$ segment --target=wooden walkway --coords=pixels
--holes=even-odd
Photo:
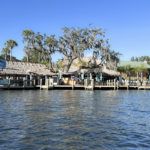
[[[122,86],[116,87],[112,85],[108,86],[109,85],[95,85],[94,87],[90,86],[90,85],[86,87],[83,85],[73,85],[75,86],[69,85],[55,85],[47,87],[48,86],[42,85],[43,86],[38,85],[36,86],[24,86],[26,87],[20,86],[0,86],[0,89],[7,90],[39,90],[37,89],[45,90],[43,89],[50,90],[150,90],[150,86],[124,86],[126,85]]]
[[[29,86],[24,87],[22,86],[0,86],[0,90],[34,90],[39,89],[39,87]]]
[[[137,88],[140,90],[150,90],[150,86],[141,86]]]

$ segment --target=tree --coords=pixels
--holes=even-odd
[[[133,55],[131,58],[131,61],[135,61],[135,59]]]
[[[110,69],[116,70],[117,69],[117,65],[119,62],[119,56],[122,55],[118,52],[114,52],[116,51],[110,49],[110,45],[108,39],[104,40],[106,39],[102,39],[99,41],[100,40],[96,41],[96,43],[94,49],[95,49],[94,52],[96,53],[95,57],[96,55],[95,59],[97,59],[99,57],[100,62],[99,66],[105,66]]]
[[[49,67],[53,72],[54,70],[54,68],[52,63],[52,59],[51,55],[56,52],[58,44],[58,42],[55,37],[56,36],[52,35],[50,36],[46,36],[44,43],[45,45],[45,51],[46,55],[44,56],[48,56],[49,66]]]
[[[6,61],[7,59],[7,57],[9,53],[9,49],[6,47],[5,46],[2,50],[2,56],[3,54]]]
[[[122,55],[118,52],[116,52],[113,50],[114,51],[110,51],[109,55],[110,55],[109,65],[111,69],[112,68],[117,67],[117,63],[118,64],[120,60],[119,61],[119,56]]]
[[[8,55],[9,55],[9,59],[11,62],[12,58],[12,49],[17,46],[18,46],[17,42],[11,39],[7,41],[6,40],[5,46],[2,50],[2,52],[5,56],[5,60],[6,60]]]
[[[33,46],[33,50],[34,50],[36,54],[37,52],[37,62],[39,63],[43,63],[47,60],[44,59],[47,57],[44,57],[48,54],[45,52],[47,52],[45,48],[45,41],[46,35],[42,35],[42,34],[38,32],[39,33],[35,33],[35,41]]]
[[[143,61],[141,62],[146,61],[149,65],[150,63],[150,56],[141,56],[139,57],[131,57],[131,61]],[[133,60],[133,58],[134,58],[134,59]]]
[[[54,35],[51,35],[49,36],[45,34],[42,34],[38,32],[36,33],[31,30],[24,30],[23,33],[23,37],[25,45],[25,51],[27,59],[27,61],[38,63],[43,63],[47,65],[49,64],[49,68],[53,71],[54,71],[52,60],[52,59],[51,55],[56,51],[57,47],[57,41]]]
[[[25,45],[24,48],[25,54],[27,56],[25,56],[28,63],[29,61],[30,54],[32,49],[33,51],[33,47],[35,40],[34,38],[35,34],[32,30],[27,29],[22,32],[23,37],[23,41]]]
[[[25,50],[26,57],[28,62],[31,61],[29,62],[41,63],[43,62],[44,46],[44,40],[45,36],[39,33],[40,32],[36,33],[31,30],[24,30],[23,33],[23,40],[25,44],[24,50]]]
[[[57,71],[62,70],[64,68],[64,64],[63,59],[58,59],[56,63]]]
[[[83,55],[84,57],[84,52],[87,50],[91,50],[95,48],[97,42],[97,46],[101,46],[102,38],[104,35],[103,31],[101,29],[91,28],[70,28],[66,27],[64,28],[63,29],[63,34],[59,39],[58,49],[60,53],[62,53],[64,56],[64,62],[65,60],[64,72],[68,72],[70,68],[70,67],[74,60],[78,58],[78,59],[82,59]]]
[[[92,66],[98,66],[96,61],[99,57],[103,63],[107,63],[108,67],[112,65],[112,61],[115,65],[119,60],[118,55],[119,54],[114,51],[110,51],[110,46],[107,39],[106,41],[105,39],[104,32],[99,28],[70,28],[66,27],[64,28],[63,29],[63,35],[58,38],[58,40],[56,39],[54,35],[44,35],[40,33],[36,33],[31,30],[24,30],[23,33],[23,38],[25,45],[24,49],[26,54],[27,61],[33,62],[44,63],[49,64],[51,70],[55,70],[53,66],[52,59],[51,55],[55,53],[55,52],[59,52],[64,55],[63,62],[64,66],[63,70],[64,72],[68,72],[74,60],[77,59],[81,62],[82,62],[82,58],[84,57],[85,51],[89,50],[91,54],[93,51],[93,55],[91,60],[92,64]]]
[[[146,77],[146,75],[148,72],[147,68],[143,65],[142,65],[135,67],[131,67],[131,65],[127,65],[125,66],[121,66],[117,68],[118,71],[122,73],[125,73],[129,76],[135,77],[136,75],[137,80],[139,78],[139,74],[144,74]]]

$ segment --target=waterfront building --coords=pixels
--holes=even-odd
[[[3,78],[3,82],[8,84],[15,85],[23,86],[23,83],[26,86],[32,86],[39,85],[40,83],[40,79],[43,79],[42,82],[45,82],[45,78],[46,79],[56,74],[53,73],[43,64],[32,63],[24,62],[6,61],[6,67],[0,70],[0,73],[1,83]]]

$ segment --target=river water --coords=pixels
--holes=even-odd
[[[124,149],[122,150],[139,149],[150,149],[150,91],[102,91],[81,91],[77,90],[73,91],[64,90],[42,91],[38,90],[32,91],[0,91],[0,150],[89,150],[117,150]]]

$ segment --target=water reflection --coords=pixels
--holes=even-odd
[[[66,91],[0,91],[1,98],[0,105],[0,149],[39,149],[70,149],[118,149],[148,149],[150,146],[149,136],[150,130],[150,122],[148,118],[150,117],[150,99],[149,101],[150,91],[70,91],[64,90]]]

